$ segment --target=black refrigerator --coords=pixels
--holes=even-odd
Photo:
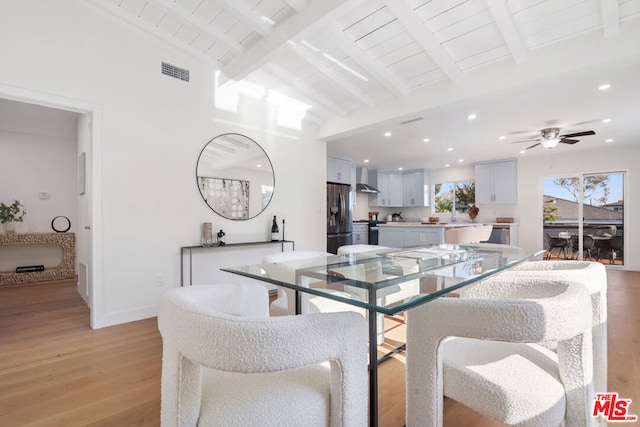
[[[351,245],[353,241],[352,232],[351,193],[351,187],[347,184],[341,184],[327,183],[327,251],[335,254],[340,246],[347,245]]]

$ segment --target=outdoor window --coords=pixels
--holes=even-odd
[[[475,180],[435,184],[435,213],[467,212],[469,208],[475,204]]]

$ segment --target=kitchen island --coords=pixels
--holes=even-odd
[[[440,244],[444,243],[444,234],[446,229],[452,227],[466,227],[490,224],[494,226],[495,231],[502,230],[508,230],[508,240],[494,243],[505,243],[518,246],[518,224],[512,223],[489,223],[491,222],[477,223],[460,222],[450,223],[432,223],[410,222],[397,221],[384,224],[379,224],[379,244],[383,246],[394,247],[410,247],[428,244]]]

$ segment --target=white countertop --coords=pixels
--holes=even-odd
[[[427,223],[404,221],[397,221],[395,222],[388,222],[384,224],[379,224],[378,227],[438,227],[442,228],[455,227],[463,227],[485,225],[506,226],[510,226],[516,223],[491,223],[487,222],[469,223],[462,222],[448,223],[444,222],[436,223]]]

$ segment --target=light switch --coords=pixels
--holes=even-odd
[[[50,197],[50,193],[48,192],[39,192],[39,198],[42,200],[48,200]]]

